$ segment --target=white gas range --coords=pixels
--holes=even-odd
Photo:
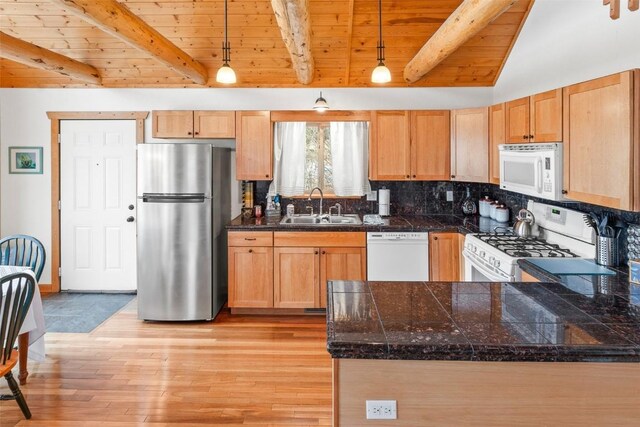
[[[568,209],[535,202],[529,200],[527,207],[535,216],[535,224],[531,238],[518,237],[508,233],[488,233],[468,234],[465,239],[463,254],[465,261],[465,281],[489,281],[512,282],[521,280],[521,273],[516,260],[524,258],[595,258],[595,231],[585,223],[583,213]]]

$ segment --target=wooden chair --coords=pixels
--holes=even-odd
[[[36,276],[36,281],[39,282],[43,271],[46,259],[46,255],[43,244],[37,239],[30,236],[17,234],[0,239],[0,265],[5,265],[29,267],[33,271]]]
[[[19,360],[18,351],[14,350],[14,345],[33,298],[35,290],[35,281],[32,275],[25,273],[17,273],[2,277],[0,281],[0,342],[2,346],[0,354],[0,375],[6,379],[12,394],[0,396],[0,400],[16,400],[26,419],[31,419],[31,414],[25,399],[12,373],[13,368]]]

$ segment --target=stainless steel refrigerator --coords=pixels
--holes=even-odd
[[[230,217],[230,150],[221,148],[213,148],[210,144],[160,143],[149,143],[138,145],[137,190],[137,247],[138,317],[145,320],[170,321],[209,320],[214,318],[227,299],[226,254],[226,235],[223,228]]]

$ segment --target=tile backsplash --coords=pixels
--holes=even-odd
[[[390,189],[391,197],[391,215],[462,214],[462,204],[466,196],[467,187],[476,205],[480,197],[487,195],[504,203],[510,208],[512,222],[519,209],[526,207],[528,199],[584,212],[610,212],[630,225],[629,229],[621,234],[622,262],[626,264],[629,257],[640,258],[640,213],[615,210],[578,202],[555,202],[502,190],[497,185],[487,184],[440,181],[376,181],[371,183],[372,191],[384,188]],[[340,202],[344,213],[357,213],[361,215],[378,212],[378,202],[366,201],[366,196],[358,199],[347,199],[325,198],[323,210],[328,211],[328,207]],[[297,212],[305,212],[305,207],[311,204],[318,213],[319,200],[315,199],[310,202],[304,198],[283,198],[282,205],[283,211],[288,203],[294,204]],[[258,181],[255,188],[255,202],[265,203],[269,182]],[[453,192],[453,202],[446,201],[447,190]]]

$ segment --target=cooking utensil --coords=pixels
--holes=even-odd
[[[596,233],[598,232],[596,223],[595,222],[591,216],[587,214],[583,214],[583,219],[586,225],[587,225],[596,231]]]
[[[513,230],[516,235],[520,237],[530,237],[532,233],[532,228],[535,223],[535,218],[532,212],[526,209],[521,209],[518,213],[518,219],[514,225]]]

